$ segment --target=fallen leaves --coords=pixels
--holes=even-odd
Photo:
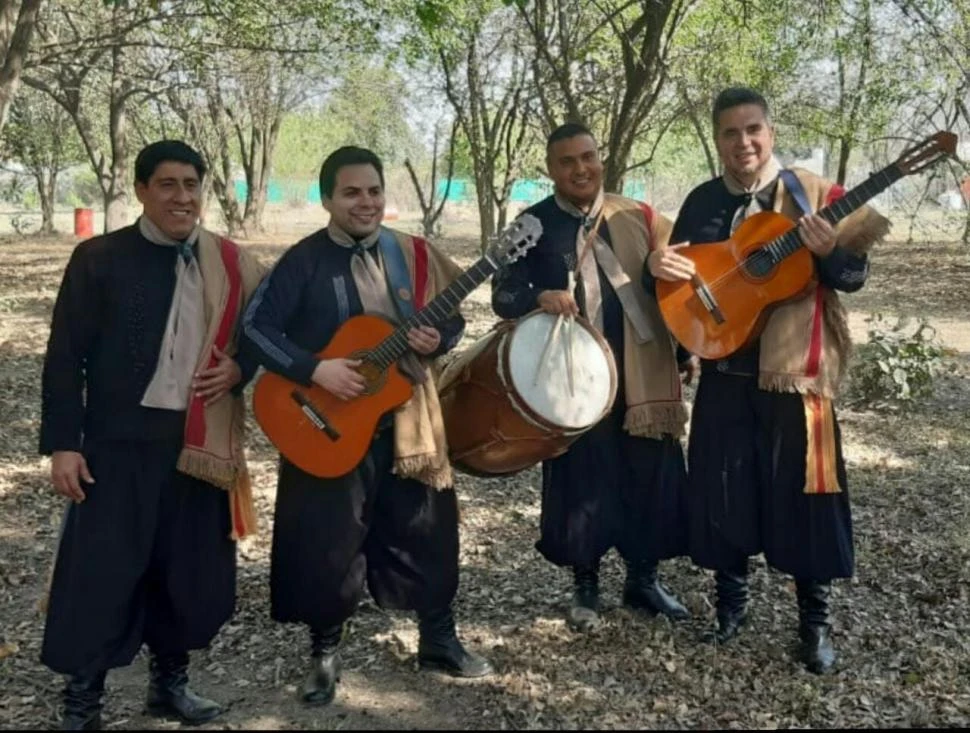
[[[661,563],[661,578],[695,613],[683,625],[645,617],[618,607],[624,568],[614,553],[606,557],[601,574],[604,623],[589,637],[572,632],[562,620],[571,598],[570,574],[545,562],[534,549],[539,519],[540,476],[536,468],[507,479],[480,480],[459,475],[457,488],[462,509],[462,574],[456,610],[460,634],[471,650],[487,655],[499,670],[491,679],[465,681],[414,671],[418,631],[412,614],[384,612],[367,600],[355,616],[343,648],[344,674],[334,706],[321,711],[303,707],[296,698],[308,664],[309,640],[306,628],[271,621],[268,579],[276,458],[264,436],[251,425],[248,444],[262,533],[240,545],[237,612],[207,650],[193,653],[193,686],[232,707],[212,728],[453,728],[457,729],[612,728],[967,727],[970,723],[970,441],[965,420],[970,411],[970,342],[953,341],[957,370],[942,377],[936,396],[903,415],[854,408],[840,411],[853,502],[858,576],[834,584],[833,603],[838,669],[830,677],[813,677],[793,658],[798,614],[791,580],[754,560],[749,624],[735,643],[715,648],[697,640],[713,623],[711,575],[683,559]],[[39,371],[46,335],[45,313],[71,246],[66,242],[0,248],[0,290],[8,307],[0,326],[0,703],[4,724],[13,728],[47,728],[57,724],[61,679],[38,663],[44,622],[36,610],[56,541],[61,504],[49,489],[46,462],[35,456]],[[941,302],[970,330],[962,300],[933,299],[932,287],[918,283],[923,265],[901,248],[873,272],[874,281],[849,301],[856,311],[896,309],[914,287],[913,306],[932,315]],[[110,674],[105,719],[111,728],[164,728],[172,725],[142,715],[146,667],[143,654],[132,666]],[[478,336],[488,328],[487,300],[476,292],[468,332]],[[938,277],[961,277],[946,292],[959,293],[968,270],[950,267]],[[253,248],[265,262],[272,262],[282,250],[268,245]],[[950,247],[943,253],[952,260],[967,256]]]

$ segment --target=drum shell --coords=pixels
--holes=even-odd
[[[486,346],[471,359],[464,359],[464,364],[451,366],[460,372],[440,388],[439,396],[449,447],[450,460],[457,469],[475,476],[497,476],[514,474],[538,463],[562,455],[570,445],[593,425],[580,429],[565,429],[550,422],[534,412],[520,397],[512,385],[509,368],[509,347],[516,321],[501,321],[495,328]],[[609,345],[589,326],[607,355],[613,368],[610,400],[600,419],[609,411],[616,393],[616,376]]]

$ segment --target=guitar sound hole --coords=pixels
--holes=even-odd
[[[773,258],[769,252],[763,249],[758,249],[748,255],[744,261],[744,270],[751,278],[763,278],[768,276],[775,267],[775,263]]]
[[[365,377],[367,383],[363,395],[372,395],[380,391],[383,387],[386,381],[386,372],[379,367],[372,359],[371,353],[367,351],[360,351],[350,355],[346,358],[361,360],[361,365],[356,369],[360,374]]]

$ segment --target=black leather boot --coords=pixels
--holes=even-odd
[[[800,655],[808,670],[816,674],[823,674],[831,670],[836,660],[836,655],[831,639],[831,627],[829,621],[829,606],[830,584],[809,580],[796,580],[796,590],[799,612]]]
[[[324,706],[332,702],[335,696],[336,684],[340,680],[341,662],[338,651],[343,634],[343,626],[339,625],[320,631],[311,628],[311,660],[309,672],[301,690],[301,698],[306,704]]]
[[[744,567],[730,571],[720,570],[716,572],[715,577],[717,596],[716,608],[717,618],[717,628],[705,634],[704,639],[711,643],[724,644],[736,636],[746,621],[746,609],[748,598],[747,563]]]
[[[661,614],[673,620],[683,620],[690,617],[688,610],[660,584],[658,579],[657,562],[650,560],[633,561],[625,560],[627,571],[623,595],[623,604],[630,608],[644,611],[652,616]]]
[[[574,575],[574,589],[573,602],[568,614],[568,623],[575,631],[586,632],[593,630],[599,623],[599,603],[598,567],[590,568],[582,568],[576,567],[573,569]]]
[[[106,672],[100,671],[95,673],[75,675],[69,678],[63,692],[64,712],[61,730],[100,730],[102,702]]]
[[[418,660],[420,668],[441,670],[457,677],[470,678],[482,677],[493,673],[494,669],[487,659],[467,651],[457,637],[454,618],[450,606],[430,612],[419,613],[419,634]]]
[[[205,723],[215,718],[223,712],[223,708],[217,703],[199,696],[188,687],[188,669],[189,657],[187,652],[159,654],[152,653],[150,664],[150,680],[146,704],[147,711],[150,715],[176,718],[189,725]]]

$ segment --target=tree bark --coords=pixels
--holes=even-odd
[[[128,172],[127,114],[126,110],[127,98],[123,73],[124,55],[122,47],[116,45],[112,50],[112,69],[111,92],[109,115],[110,161],[107,174],[103,179],[105,221],[104,226],[106,233],[119,229],[127,225],[127,206],[128,202],[126,181]]]
[[[0,68],[0,134],[5,125],[11,104],[19,87],[21,74],[39,13],[43,0],[23,0],[20,6],[16,24],[5,51],[3,64]],[[4,14],[9,18],[9,7],[4,9]]]
[[[40,233],[44,235],[50,235],[55,233],[54,220],[55,197],[57,176],[56,170],[52,170],[45,176],[38,177],[37,181],[42,213],[42,221],[40,229]]]

